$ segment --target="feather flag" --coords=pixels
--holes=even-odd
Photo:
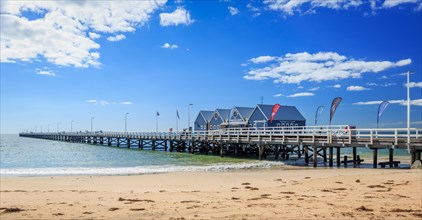
[[[156,116],[160,116],[159,112],[157,110],[156,115]]]
[[[320,115],[323,111],[325,107],[323,106],[319,106],[316,112],[315,119],[315,127],[319,119]]]
[[[270,120],[270,122],[271,124],[276,114],[280,107],[280,104],[275,104],[272,108],[272,112]]]
[[[378,129],[378,124],[381,117],[384,111],[387,107],[389,104],[389,102],[387,101],[382,101],[384,102],[380,103],[378,110],[377,119],[377,127]]]
[[[337,97],[333,99],[330,110],[330,123],[331,125],[331,121],[334,115],[336,110],[340,103],[341,103],[342,99],[341,97]]]
[[[178,111],[179,110],[176,110],[177,118],[180,119],[180,117]]]

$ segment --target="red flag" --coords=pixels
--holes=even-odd
[[[271,124],[276,114],[280,107],[280,104],[275,104],[272,109],[272,114],[271,115],[270,122]]]

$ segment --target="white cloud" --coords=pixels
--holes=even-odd
[[[39,69],[38,67],[36,70],[36,74],[41,75],[49,76],[54,77],[56,76],[54,72],[53,72],[47,68]]]
[[[102,36],[94,32],[89,32],[89,38],[93,39],[93,40],[97,39],[101,37]]]
[[[172,44],[174,45],[168,44],[170,43],[166,43],[160,47],[163,47],[161,48],[170,49],[174,49],[178,48],[178,45]]]
[[[318,8],[326,8],[334,10],[347,10],[351,8],[357,9],[367,5],[370,9],[382,9],[395,7],[407,3],[412,3],[412,7],[416,4],[421,4],[419,0],[386,0],[379,6],[379,0],[335,0],[264,0],[264,5],[270,10],[279,11],[286,15],[302,14],[306,14],[315,13]],[[419,9],[422,5],[415,5]]]
[[[237,8],[229,6],[228,8],[231,15],[234,15],[239,14],[239,10]]]
[[[276,94],[275,93],[274,97],[281,97],[283,95],[280,93]]]
[[[170,13],[161,13],[160,16],[160,25],[163,26],[176,26],[180,24],[185,25],[189,25],[193,23],[194,21],[191,17],[189,12],[183,8],[179,7],[174,12]]]
[[[90,99],[91,100],[86,100],[86,102],[91,104],[104,106],[109,105],[121,104],[122,105],[132,105],[133,103],[129,101],[117,102],[112,102],[104,100],[100,100]]]
[[[276,59],[276,57],[270,56],[258,56],[260,57],[253,58],[252,57],[249,61],[255,64],[264,63],[272,61]]]
[[[292,95],[286,96],[288,97],[292,97],[290,98],[297,97],[304,97],[313,96],[316,94],[307,92],[302,92],[300,93],[296,93]]]
[[[365,84],[368,86],[377,86],[388,87],[396,85],[396,83],[389,83],[385,82],[384,84],[370,83]]]
[[[409,82],[409,87],[412,88],[418,88],[416,87],[422,88],[422,82]],[[405,86],[406,87],[407,87],[407,83],[403,85]]]
[[[348,91],[363,91],[368,90],[370,89],[360,86],[349,86],[345,89]]]
[[[365,61],[352,59],[334,52],[320,52],[312,54],[305,52],[301,53],[291,54],[290,53],[283,55],[285,56],[270,58],[275,61],[263,67],[251,68],[244,77],[245,79],[252,80],[262,80],[273,79],[275,83],[284,83],[289,84],[296,83],[298,84],[304,81],[322,82],[323,81],[338,80],[350,78],[360,78],[363,73],[377,73],[385,70],[391,68],[402,66],[411,62],[411,59],[401,60],[397,62],[385,61]],[[250,61],[259,60],[262,58],[259,57],[250,59]]]
[[[83,0],[77,1],[1,1],[1,40],[1,48],[0,62],[27,62],[38,61],[42,58],[51,63],[61,66],[86,67],[99,66],[100,53],[98,52],[100,45],[94,41],[102,35],[114,35],[119,32],[133,32],[138,27],[147,23],[151,13],[165,4],[167,1],[87,1]],[[26,12],[37,14],[36,18],[29,19],[25,16]]]
[[[337,85],[332,86],[337,89],[341,88],[341,85],[339,84],[335,84]]]
[[[107,40],[113,42],[119,41],[125,39],[125,35],[119,34],[117,35],[108,37]]]
[[[127,105],[132,105],[133,103],[129,101],[124,101],[126,102],[121,102],[118,104]]]
[[[368,101],[364,102],[358,102],[352,104],[354,105],[378,105],[383,101]],[[390,104],[399,104],[403,106],[406,106],[407,104],[407,100],[389,100]],[[412,105],[418,106],[422,106],[422,99],[417,99],[415,100],[411,100],[410,103]]]
[[[317,91],[321,88],[319,87],[316,87],[309,89],[309,91]]]
[[[382,7],[386,8],[390,8],[395,7],[401,4],[408,3],[416,3],[421,1],[419,0],[385,0],[382,6]]]

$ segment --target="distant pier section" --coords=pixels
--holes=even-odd
[[[346,166],[350,164],[359,165],[362,161],[357,153],[357,148],[367,148],[373,150],[373,167],[397,167],[400,161],[394,160],[394,149],[405,149],[409,151],[411,164],[417,160],[421,160],[422,144],[422,128],[404,128],[358,129],[345,125],[335,125],[331,126],[302,126],[255,128],[227,128],[216,130],[208,130],[177,132],[72,132],[40,133],[28,132],[19,134],[20,137],[26,137],[80,143],[87,143],[111,146],[157,150],[173,152],[182,152],[227,155],[243,155],[250,154],[255,155],[261,160],[271,155],[275,160],[286,159],[292,156],[303,157],[306,164],[312,163],[316,168],[318,159],[322,160],[330,167],[335,166]],[[378,149],[389,149],[389,161],[378,161]],[[352,148],[351,159],[346,155],[341,155],[341,149]]]

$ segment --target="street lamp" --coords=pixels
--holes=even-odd
[[[410,153],[410,73],[413,73],[413,71],[408,71],[407,74],[407,144],[408,150]]]
[[[91,134],[93,131],[93,119],[95,119],[95,117],[91,117]]]
[[[125,113],[125,134],[127,131],[127,115],[130,113]]]
[[[71,127],[70,131],[72,132],[73,130],[73,124],[74,120],[71,120]]]
[[[192,131],[190,129],[190,106],[194,105],[193,104],[189,104],[188,107],[188,131]]]

